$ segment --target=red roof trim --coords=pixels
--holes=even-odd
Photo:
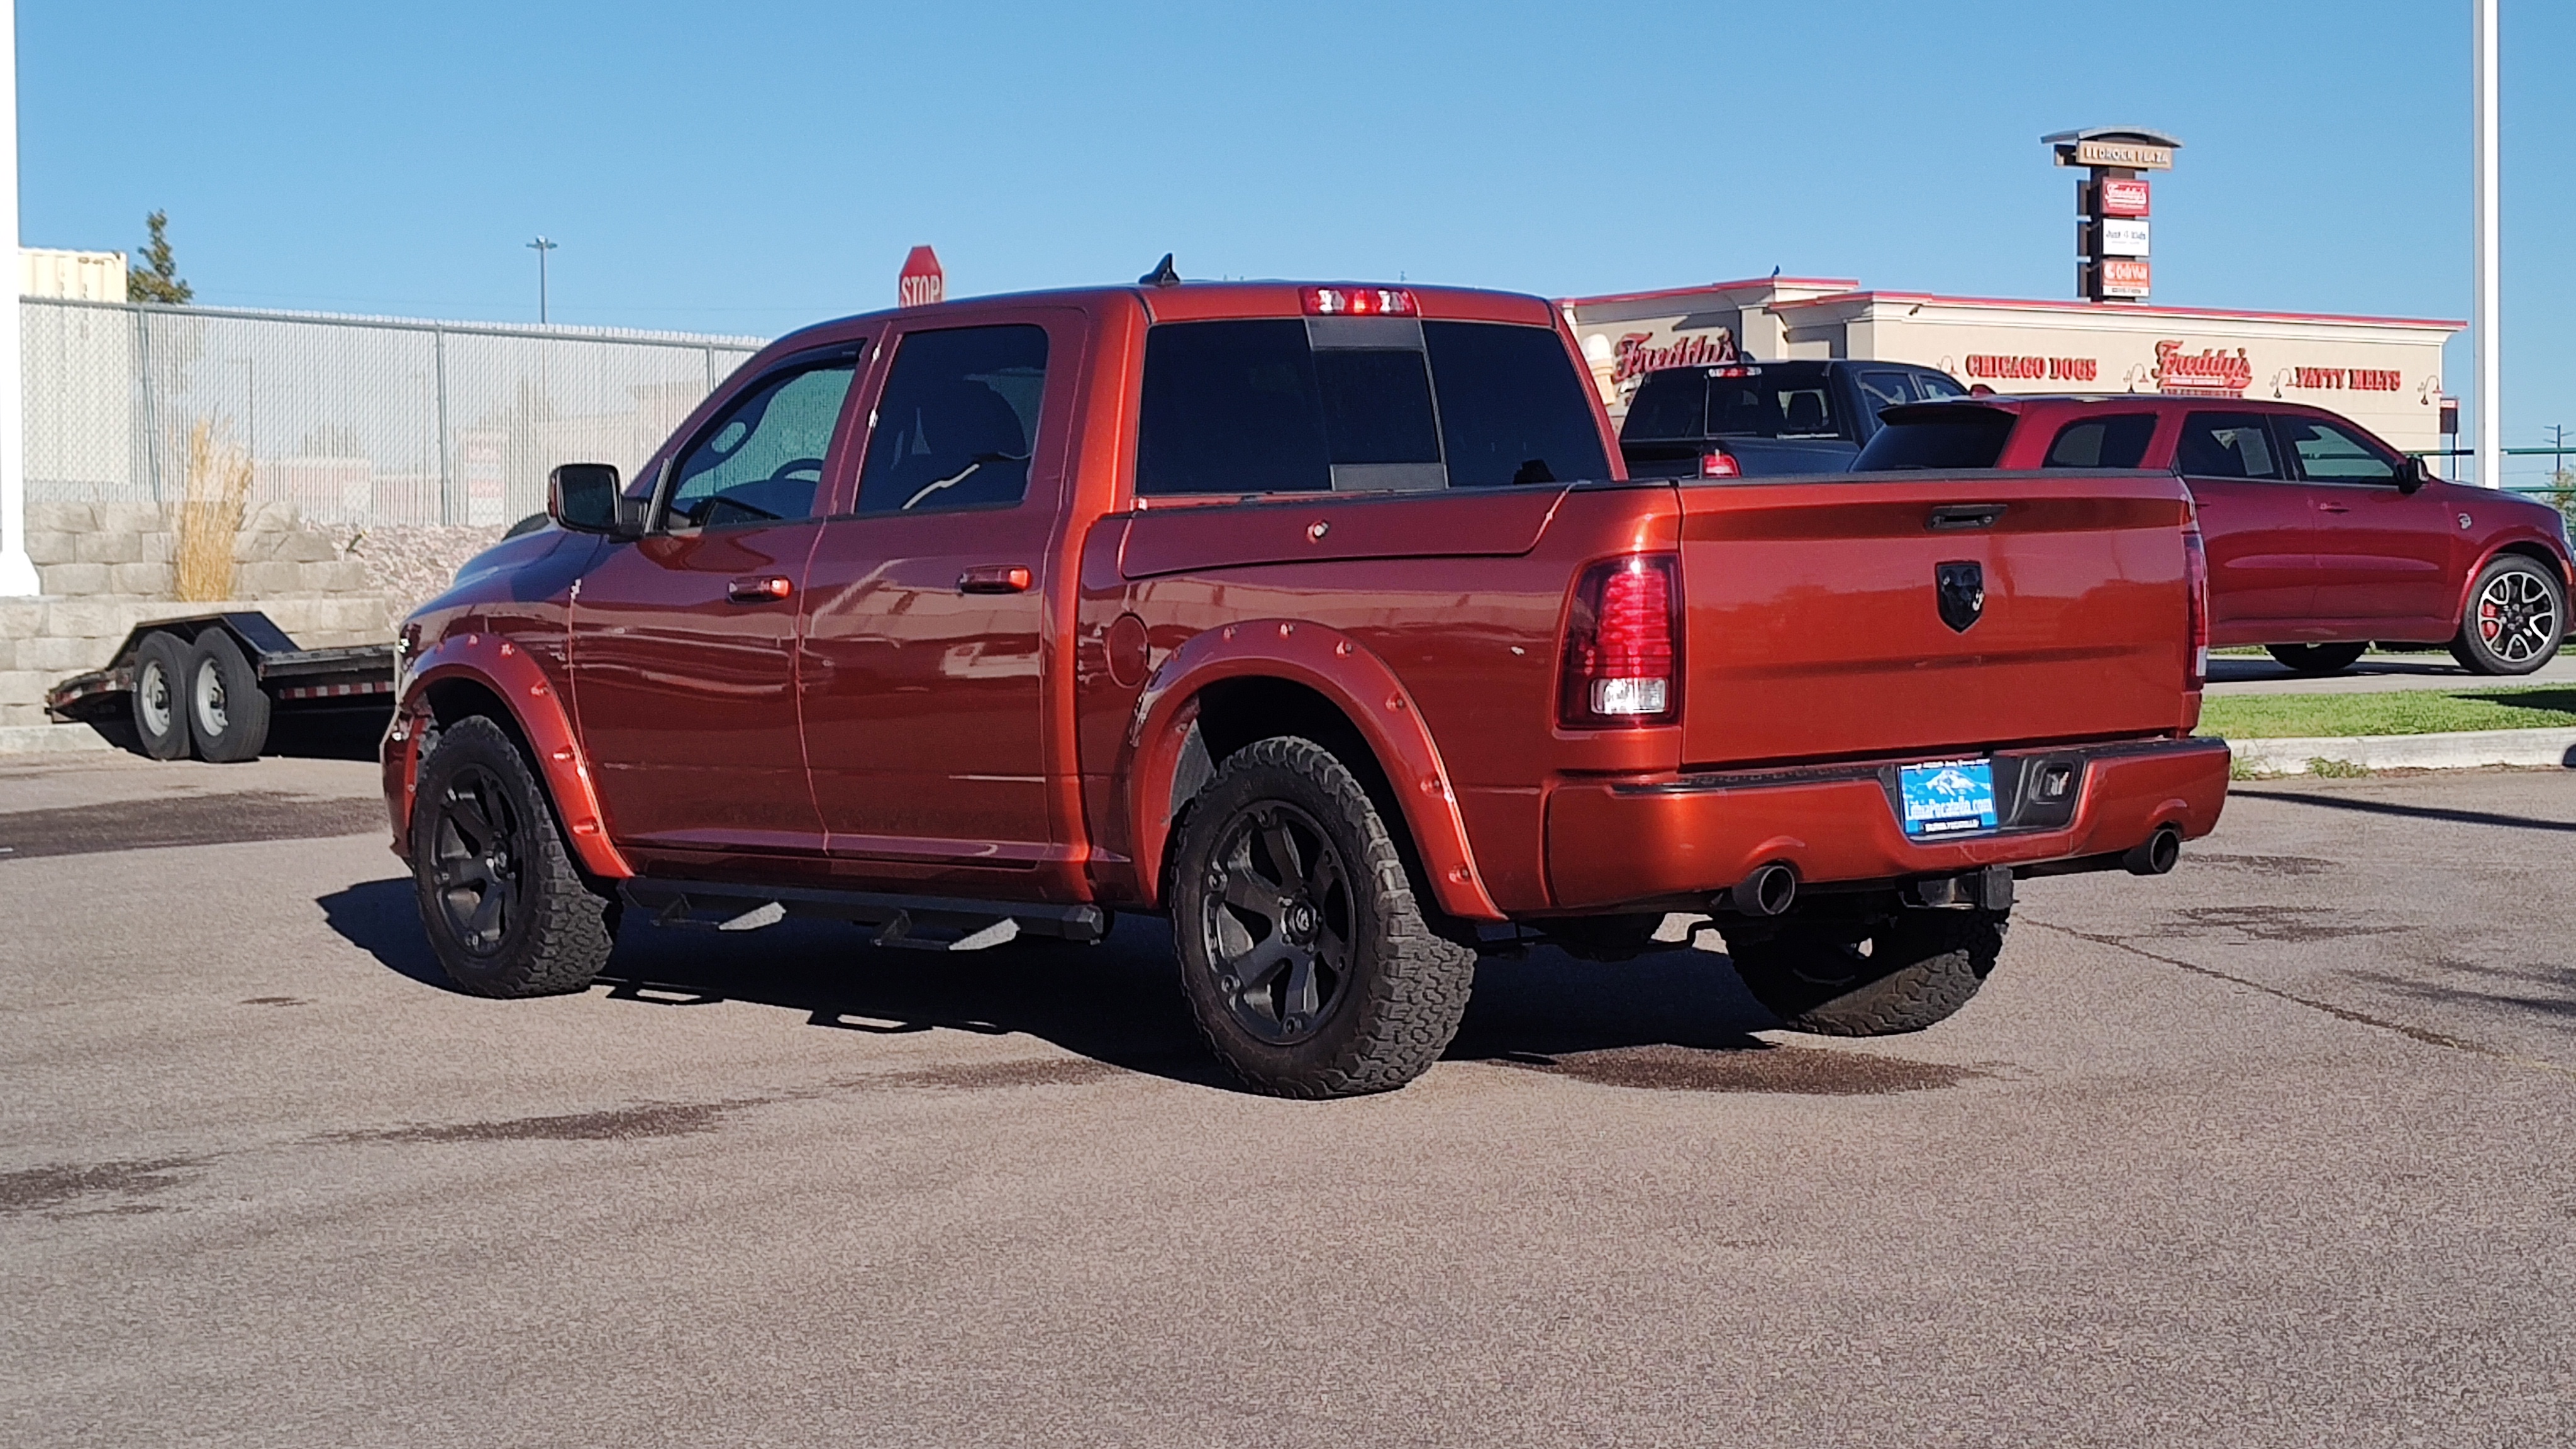
[[[1779,276],[1754,278],[1648,291],[1559,299],[1559,307],[1577,307],[1653,300],[1707,293],[1771,286],[1828,287],[1848,291],[1859,286],[1856,278],[1815,278]]]
[[[2307,314],[2066,301],[1949,296],[1937,294],[1853,291],[1827,296],[1786,300],[1772,304],[1774,310],[1851,302],[1857,300],[1894,303],[1920,303],[1975,306],[2028,311],[2078,312],[2093,315],[2134,315],[2154,317],[2190,317],[2261,321],[2323,322],[2465,329],[2468,324],[2460,320],[2329,314]]]

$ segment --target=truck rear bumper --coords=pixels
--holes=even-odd
[[[2186,839],[2202,837],[2216,826],[2228,788],[2230,751],[2220,739],[2168,739],[1997,753],[1997,780],[2035,778],[2040,768],[2072,763],[2078,770],[2072,806],[2047,807],[2034,796],[2006,801],[2003,828],[1986,834],[1927,841],[1905,836],[1893,793],[1897,761],[1693,774],[1657,780],[1561,785],[1550,793],[1546,850],[1552,898],[1558,910],[1596,910],[1682,900],[1725,890],[1768,863],[1787,863],[1809,884],[1853,883],[1959,873],[1991,865],[2039,867],[2119,854],[2171,825]]]

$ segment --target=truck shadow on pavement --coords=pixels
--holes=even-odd
[[[957,954],[875,948],[853,927],[798,919],[740,934],[660,929],[630,914],[601,980],[607,1000],[669,1010],[743,1001],[801,1015],[808,1026],[885,1036],[946,1029],[983,1035],[1027,1034],[1107,1065],[1201,1085],[1232,1086],[1201,1044],[1179,995],[1167,927],[1156,917],[1121,917],[1109,940],[1096,947],[1032,938],[989,951]],[[1728,1054],[1777,1050],[1751,1033],[1777,1025],[1744,991],[1723,955],[1680,948],[1616,964],[1583,963],[1549,948],[1516,959],[1489,958],[1480,966],[1471,1009],[1445,1058],[1551,1068],[1558,1058],[1631,1050]],[[317,900],[331,929],[398,975],[430,988],[453,992],[423,936],[407,878],[362,883]]]

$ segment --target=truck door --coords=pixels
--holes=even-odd
[[[2328,621],[2421,625],[2402,637],[2437,638],[2458,628],[2451,613],[2465,567],[2449,504],[2431,487],[2408,494],[2398,488],[2402,465],[2398,457],[2351,429],[2317,417],[2277,413],[2272,423],[2310,498],[2317,522],[2317,615]]]
[[[2302,635],[2288,631],[2307,624],[2315,614],[2315,526],[2305,489],[2289,475],[2263,413],[2208,411],[2188,414],[2177,445],[2176,466],[2194,497],[2208,561],[2214,642],[2224,645],[2296,642]]]
[[[792,648],[804,568],[821,529],[815,505],[861,353],[846,346],[790,360],[742,384],[735,397],[675,451],[651,532],[612,553],[576,584],[570,618],[574,706],[612,832],[621,842],[651,850],[822,852],[822,827],[807,787],[798,723]]]
[[[1049,629],[1064,634],[1069,656],[1071,621],[1050,619],[1047,599],[1068,472],[1066,443],[1083,336],[1077,312],[1031,308],[972,326],[917,324],[893,337],[851,502],[824,527],[810,567],[800,661],[807,761],[837,878],[885,884],[949,878],[960,893],[1003,885],[993,872],[1027,872],[1064,857],[1050,778],[1047,720],[1058,713],[1052,694],[1069,692]]]

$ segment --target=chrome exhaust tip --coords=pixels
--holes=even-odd
[[[1727,892],[1728,900],[1736,911],[1747,916],[1772,917],[1785,913],[1795,901],[1798,882],[1794,868],[1784,863],[1774,862],[1759,867]]]
[[[2123,866],[2133,875],[2154,876],[2169,873],[2178,862],[2181,840],[2180,830],[2170,824],[2160,827],[2145,841],[2126,852],[2122,859]]]

